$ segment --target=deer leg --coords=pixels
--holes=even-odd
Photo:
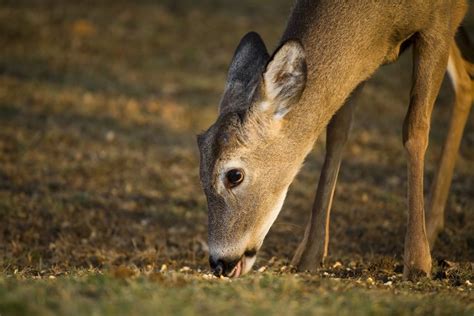
[[[470,78],[466,65],[457,46],[454,42],[451,46],[448,64],[448,73],[451,79],[455,93],[455,99],[449,128],[441,156],[438,169],[432,187],[427,212],[427,221],[426,225],[428,241],[432,250],[439,232],[444,228],[444,211],[451,183],[456,160],[460,145],[464,128],[467,120],[474,96],[473,82]]]
[[[439,37],[442,33],[437,29],[435,34],[419,33],[414,43],[413,58],[413,80],[410,103],[407,115],[404,122],[403,131],[403,140],[407,155],[408,188],[407,192],[408,202],[408,218],[404,249],[404,279],[415,279],[421,276],[429,276],[431,271],[431,258],[429,244],[426,234],[423,189],[424,158],[428,143],[430,121],[433,105],[438,93],[447,64],[449,52],[449,42],[444,43]],[[445,38],[449,38],[447,33]]]
[[[329,238],[329,229],[330,211],[335,189],[343,151],[348,138],[352,122],[354,103],[361,89],[361,86],[354,91],[350,98],[332,118],[327,128],[326,154],[319,181],[309,223],[308,224],[302,241],[298,247],[292,261],[292,265],[302,271],[314,271],[322,265],[327,254]]]

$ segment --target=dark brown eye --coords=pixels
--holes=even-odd
[[[226,187],[231,188],[233,188],[237,186],[243,181],[244,177],[244,173],[242,169],[230,169],[226,174]]]

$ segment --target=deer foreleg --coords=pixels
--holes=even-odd
[[[302,271],[314,271],[322,265],[324,260],[327,255],[329,238],[329,228],[330,212],[343,152],[346,145],[352,122],[354,104],[361,87],[358,87],[347,102],[338,111],[331,120],[327,128],[326,154],[318,185],[310,219],[305,232],[304,237],[295,254],[292,261],[293,266]]]
[[[414,58],[413,80],[410,104],[403,128],[403,141],[407,154],[408,188],[407,192],[408,202],[408,219],[405,239],[404,262],[404,279],[415,279],[421,275],[429,276],[431,271],[431,260],[430,249],[426,234],[423,189],[424,159],[428,143],[431,114],[434,103],[438,93],[447,64],[450,44],[448,33],[445,37],[438,29],[437,32],[425,33],[419,33],[414,44]]]

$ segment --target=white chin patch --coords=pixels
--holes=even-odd
[[[259,237],[259,241],[260,239],[262,244],[264,242],[263,241],[268,232],[276,219],[283,205],[287,192],[287,188],[280,196],[276,202],[276,203],[268,216],[268,217],[263,226],[262,232],[261,233]]]
[[[251,270],[256,260],[256,255],[252,256],[254,257],[248,257],[244,256],[242,260],[244,260],[243,268],[242,273],[242,274],[246,274],[247,273]]]

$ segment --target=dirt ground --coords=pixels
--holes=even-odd
[[[0,2],[0,202],[0,289],[20,289],[23,283],[40,278],[75,276],[79,273],[110,274],[112,279],[140,275],[152,276],[162,284],[178,284],[171,276],[160,276],[164,268],[186,278],[207,271],[206,201],[199,184],[197,147],[194,136],[209,126],[215,118],[228,64],[239,38],[251,29],[260,32],[272,50],[284,27],[292,1],[249,0],[239,1],[106,1],[19,1]],[[401,128],[408,101],[411,70],[410,51],[398,63],[383,67],[367,84],[356,112],[356,120],[342,166],[332,212],[330,250],[327,267],[316,276],[306,276],[305,284],[332,277],[355,287],[360,283],[425,294],[442,293],[472,313],[474,307],[474,219],[474,113],[470,116],[462,143],[446,212],[446,226],[433,251],[434,280],[414,286],[400,280],[406,217],[406,163],[401,138]],[[267,237],[255,267],[274,277],[292,278],[286,267],[302,236],[311,206],[324,152],[323,134],[294,183],[279,217]],[[434,111],[430,145],[426,159],[426,193],[429,188],[449,121],[453,92],[446,79]],[[465,25],[474,39],[474,12],[472,7]],[[255,271],[246,278],[258,278]],[[324,283],[329,292],[333,285]]]

